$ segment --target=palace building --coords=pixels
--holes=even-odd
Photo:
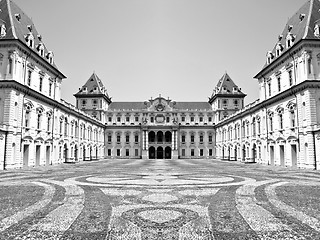
[[[75,95],[76,101],[75,107],[61,99],[61,83],[66,78],[59,70],[55,63],[53,52],[49,50],[29,17],[11,0],[1,0],[0,6],[0,169],[7,169],[38,166],[81,161],[113,158],[156,159],[208,158],[312,169],[320,169],[320,11],[320,2],[316,0],[309,0],[289,19],[283,31],[279,36],[274,46],[266,55],[266,63],[255,77],[259,86],[259,99],[244,107],[245,95],[226,72],[211,93],[208,101],[198,102],[181,102],[159,96],[140,102],[113,102],[102,81],[94,72]]]

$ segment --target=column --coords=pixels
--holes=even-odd
[[[145,150],[148,150],[148,132],[146,129],[145,134],[145,139],[146,141],[145,148],[146,146]]]

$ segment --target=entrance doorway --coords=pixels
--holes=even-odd
[[[46,146],[46,165],[49,165],[50,163],[50,146]]]
[[[36,153],[35,166],[39,166],[40,164],[40,152],[41,146],[40,145],[36,145]]]
[[[253,162],[256,162],[257,155],[256,144],[253,144],[252,153],[252,158]]]
[[[64,147],[64,161],[67,162],[68,158],[67,160],[68,156],[68,151],[67,144],[65,144]]]
[[[23,150],[23,167],[28,167],[29,163],[29,145],[24,145]]]
[[[280,164],[281,166],[285,166],[284,150],[284,145],[280,145],[279,147],[280,153]]]
[[[292,145],[291,146],[291,153],[292,163],[292,167],[296,168],[297,166],[297,148],[296,144]]]
[[[274,146],[270,146],[270,165],[274,166]]]

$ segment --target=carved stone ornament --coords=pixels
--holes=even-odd
[[[4,135],[2,134],[0,134],[0,140],[3,140],[4,139]]]
[[[159,103],[159,104],[155,106],[157,107],[155,107],[157,111],[164,111],[165,107],[163,104]]]

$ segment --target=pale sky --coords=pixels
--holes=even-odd
[[[89,1],[77,0],[14,0],[27,15],[32,18],[36,27],[48,49],[54,51],[56,64],[67,77],[63,82],[62,99],[75,104],[73,95],[88,79],[94,71],[100,77],[113,101],[145,101],[160,94],[175,101],[207,101],[218,81],[226,71],[247,96],[246,104],[258,99],[258,82],[252,77],[260,71],[265,62],[266,52],[272,49],[285,26],[287,20],[304,4],[306,0],[202,0],[93,0]]]

